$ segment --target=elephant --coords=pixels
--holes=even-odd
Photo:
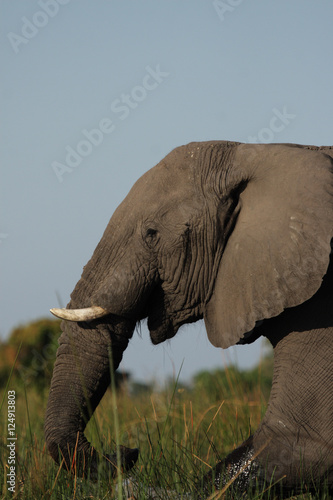
[[[333,488],[333,265],[330,259],[333,234],[333,148],[290,144],[253,144],[225,141],[191,142],[176,148],[138,180],[112,216],[101,239],[73,291],[67,308],[50,310],[63,320],[45,418],[45,438],[49,452],[54,460],[83,471],[96,471],[101,459],[84,434],[86,425],[110,383],[110,367],[117,369],[137,323],[146,318],[152,343],[158,344],[172,338],[182,325],[203,319],[209,340],[216,347],[225,349],[236,344],[249,344],[263,335],[272,343],[274,354],[274,374],[267,410],[257,430],[242,444],[204,476],[201,485],[209,491],[222,488],[232,478],[237,488],[244,491],[254,483],[265,485],[280,480],[284,491],[296,490],[304,483],[314,487],[325,483]],[[138,450],[121,447],[121,468],[130,469],[138,459]],[[114,454],[105,457],[112,472],[116,469]]]

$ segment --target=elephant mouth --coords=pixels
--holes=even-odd
[[[162,318],[154,314],[148,317],[148,326],[152,343],[156,345],[163,342],[168,339],[172,338],[177,333],[178,329],[172,322],[171,318]]]
[[[197,321],[204,316],[200,313],[200,306],[188,308],[184,307],[177,308],[173,307],[168,301],[168,299],[161,286],[158,286],[152,294],[145,308],[145,314],[143,317],[148,317],[148,327],[152,343],[156,345],[174,337],[182,325]]]
[[[156,345],[174,337],[177,333],[179,329],[182,325],[191,323],[203,318],[203,315],[195,313],[192,311],[187,311],[187,314],[182,311],[175,313],[171,315],[167,315],[165,311],[162,312],[164,313],[160,315],[154,314],[148,316],[148,326],[152,343]]]
[[[147,319],[148,328],[150,333],[151,340],[154,345],[161,343],[166,340],[172,338],[177,332],[178,328],[168,312],[169,308],[167,302],[166,297],[161,284],[157,284],[151,292],[142,311],[141,312],[140,319]]]

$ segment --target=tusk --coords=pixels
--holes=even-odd
[[[110,314],[106,310],[101,307],[97,306],[92,306],[92,307],[80,309],[53,308],[49,310],[53,315],[61,319],[78,322],[81,321],[90,321],[104,316]]]

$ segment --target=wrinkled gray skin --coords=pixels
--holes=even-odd
[[[97,453],[84,436],[84,428],[110,383],[109,352],[112,356],[114,370],[118,367],[137,321],[147,317],[152,343],[157,344],[174,336],[181,325],[204,318],[209,339],[217,347],[226,348],[237,343],[248,343],[263,335],[269,338],[274,347],[274,378],[267,411],[258,429],[250,439],[218,465],[204,480],[207,488],[221,487],[240,470],[236,482],[240,489],[247,489],[250,481],[269,482],[272,475],[287,488],[297,488],[300,484],[321,482],[325,476],[333,487],[333,270],[329,267],[333,226],[333,149],[290,145],[254,145],[214,141],[191,144],[177,148],[139,179],[112,217],[102,238],[74,290],[68,308],[81,308],[95,305],[107,309],[109,316],[87,323],[63,322],[46,415],[45,434],[49,452],[59,462],[59,451],[69,469],[72,465],[70,456],[77,450],[75,467],[96,471]],[[137,451],[123,448],[122,466],[129,469],[137,459]]]

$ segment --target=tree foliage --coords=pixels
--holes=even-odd
[[[2,343],[0,351],[0,386],[5,387],[13,367],[12,378],[16,383],[33,384],[39,389],[43,389],[50,384],[56,352],[58,345],[58,339],[61,333],[60,326],[61,320],[42,319],[17,327],[12,331],[8,340],[6,343]]]

